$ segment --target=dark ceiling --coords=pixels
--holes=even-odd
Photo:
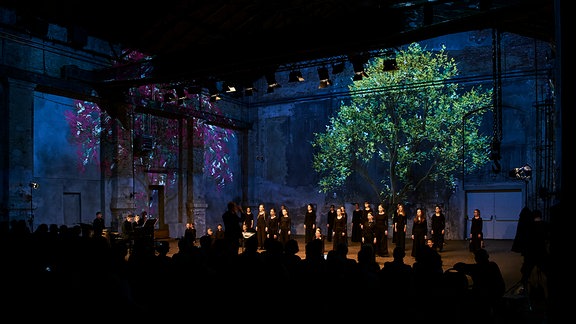
[[[56,1],[42,2],[23,0],[0,0],[0,6],[16,9],[19,17],[31,17],[70,28],[151,55],[154,72],[151,79],[123,80],[137,83],[168,82],[214,78],[221,80],[242,77],[256,78],[281,66],[330,57],[352,55],[362,52],[395,47],[417,41],[452,33],[477,29],[496,28],[504,32],[512,32],[552,42],[554,38],[554,0],[466,0],[462,1],[428,0],[401,1],[395,0],[338,0],[334,1],[316,0],[202,0],[157,2],[105,0],[85,2]]]

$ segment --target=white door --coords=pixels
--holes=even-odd
[[[470,231],[470,220],[473,216],[473,210],[477,208],[481,211],[481,216],[483,220],[483,231],[485,239],[514,239],[518,221],[518,217],[523,206],[523,198],[521,190],[503,190],[501,191],[471,191],[466,193],[466,214],[468,219],[467,226],[467,236]]]

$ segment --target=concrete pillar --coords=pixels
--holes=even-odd
[[[8,79],[4,85],[3,92],[7,99],[5,101],[7,105],[7,115],[5,121],[9,136],[4,137],[5,145],[1,145],[7,150],[2,153],[7,157],[8,163],[5,167],[9,172],[2,176],[8,176],[6,183],[8,183],[7,217],[6,221],[19,220],[25,220],[28,222],[32,220],[34,205],[30,191],[29,183],[34,180],[34,92],[35,84],[13,79]]]

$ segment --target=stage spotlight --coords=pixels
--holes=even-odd
[[[224,84],[224,88],[225,92],[230,93],[236,92],[237,90],[234,84],[227,82]]]
[[[30,188],[34,189],[38,189],[39,188],[39,184],[36,182],[30,182],[29,184]]]
[[[291,71],[289,75],[289,82],[301,82],[305,81],[304,77],[302,75],[301,71],[297,70],[298,71]]]
[[[183,104],[185,99],[187,99],[187,95],[184,86],[180,85],[176,85],[174,89],[176,96],[176,101],[178,105],[182,105]]]
[[[362,80],[364,77],[368,77],[368,74],[364,71],[358,71],[360,72],[355,72],[354,77],[353,75],[353,80],[356,81]]]
[[[521,167],[515,168],[509,171],[509,175],[510,177],[526,181],[531,179],[532,173],[532,168],[530,165],[526,164],[525,165]]]
[[[209,101],[211,102],[215,102],[216,101],[221,100],[220,93],[217,86],[216,82],[212,82],[209,86],[208,89],[210,97]]]
[[[331,85],[331,80],[323,80],[321,81],[320,82],[318,88],[321,89],[328,87]]]
[[[278,88],[282,86],[277,82],[275,77],[275,73],[271,72],[266,74],[266,78],[268,86],[267,89],[267,93],[271,93],[275,91],[273,90],[276,88]]]
[[[356,56],[351,59],[352,65],[353,65],[354,75],[353,80],[356,81],[361,80],[365,77],[369,77],[368,76],[364,69],[364,65],[367,61],[364,57],[360,56]]]
[[[244,88],[244,95],[247,96],[252,96],[254,92],[256,92],[257,91],[255,87],[250,83],[248,84],[246,84]]]
[[[329,73],[327,68],[326,67],[322,67],[317,70],[320,81],[318,89],[319,88],[320,89],[325,88],[331,85],[332,83],[329,77]]]

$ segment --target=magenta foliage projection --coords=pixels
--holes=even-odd
[[[75,111],[68,110],[64,112],[65,118],[69,126],[71,134],[70,138],[77,146],[76,152],[78,157],[78,162],[77,167],[83,173],[87,164],[92,162],[99,166],[100,162],[99,150],[101,142],[102,136],[110,135],[102,130],[111,128],[111,119],[101,112],[100,108],[96,104],[88,102],[80,101],[76,100],[74,103]]]
[[[182,142],[187,148],[190,144],[195,148],[202,148],[204,152],[203,172],[209,174],[215,182],[218,189],[224,188],[226,184],[233,182],[233,173],[229,166],[230,151],[228,146],[230,139],[234,138],[235,134],[232,130],[219,127],[199,118],[186,118],[184,122],[193,121],[193,143]],[[210,113],[208,116],[221,116],[221,110],[205,96],[189,93],[184,89],[184,97],[177,101],[166,101],[167,93],[172,94],[175,99],[177,95],[176,90],[172,89],[167,90],[167,86],[147,85],[130,90],[130,97],[134,105],[145,107],[153,103],[160,103],[159,108],[184,116],[194,115],[189,112],[197,108]],[[178,121],[150,116],[151,120],[149,131],[153,138],[162,140],[164,142],[155,142],[155,153],[159,150],[163,152],[162,159],[155,162],[155,168],[170,168],[173,162],[177,162],[178,142]],[[146,134],[144,121],[137,119],[134,126],[135,135]]]
[[[193,143],[187,143],[186,138],[183,134],[178,119],[172,119],[140,113],[134,113],[132,117],[132,138],[136,139],[145,137],[152,139],[151,146],[138,152],[139,147],[135,147],[134,151],[124,147],[119,142],[117,150],[120,159],[127,159],[134,158],[134,166],[142,171],[147,171],[150,182],[158,182],[158,173],[164,173],[168,175],[167,184],[174,184],[177,178],[177,166],[179,147],[179,140],[182,136],[183,149],[189,146],[203,149],[204,155],[203,171],[211,176],[219,190],[233,181],[233,173],[229,167],[230,159],[229,142],[235,135],[233,131],[210,124],[200,118],[184,118],[183,124],[186,129],[186,122],[193,121]],[[65,117],[70,127],[71,137],[77,146],[77,152],[79,160],[79,170],[84,171],[87,164],[91,162],[98,164],[100,162],[99,149],[102,140],[111,140],[112,127],[117,127],[118,138],[126,138],[122,132],[130,131],[116,125],[108,114],[100,109],[97,104],[76,100],[74,103],[75,111],[67,111]],[[178,95],[176,90],[167,85],[152,84],[130,89],[129,94],[129,101],[136,106],[146,107],[153,103],[160,109],[177,109],[183,116],[187,116],[187,111],[194,109],[202,109],[214,116],[221,116],[221,110],[205,96],[185,92],[185,97],[180,100],[168,102],[165,100],[167,92],[173,94],[174,98]],[[146,57],[136,52],[127,52],[125,59],[130,60],[140,60]],[[107,171],[111,170],[113,164],[109,156],[103,156]]]

